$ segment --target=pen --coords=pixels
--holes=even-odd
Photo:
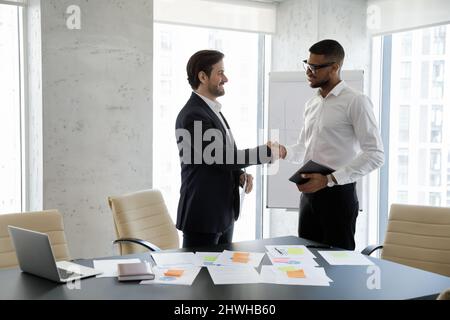
[[[274,249],[281,255],[284,255],[282,251],[275,247]]]

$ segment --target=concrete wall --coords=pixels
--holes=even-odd
[[[309,48],[315,43],[324,39],[335,39],[342,44],[346,52],[345,70],[360,69],[365,70],[366,80],[370,79],[370,38],[366,26],[366,18],[367,2],[358,0],[288,0],[281,3],[278,8],[277,21],[277,32],[273,38],[272,61],[272,71],[303,71],[301,60],[309,58]],[[289,235],[297,235],[298,212],[291,212],[284,210],[270,210],[270,237]],[[361,234],[365,233],[367,215],[361,215],[358,219],[358,229],[357,233]],[[367,80],[364,87],[369,88]],[[360,242],[366,242],[362,238]]]
[[[113,253],[111,242],[115,237],[112,217],[107,202],[107,196],[152,187],[152,91],[153,29],[153,0],[46,0],[41,2],[42,53],[43,205],[44,209],[57,208],[63,214],[69,246],[73,257],[88,257],[109,255]],[[66,26],[66,8],[71,5],[78,5],[81,9],[81,30],[69,30]]]
[[[301,61],[309,56],[309,48],[315,43],[324,39],[335,39],[343,45],[347,55],[344,69],[362,69],[368,72],[370,65],[370,38],[366,25],[366,19],[367,1],[363,0],[288,0],[279,4],[277,16],[277,32],[273,38],[272,71],[288,71],[303,70]]]

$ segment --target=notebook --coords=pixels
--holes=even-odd
[[[154,280],[155,276],[148,262],[141,262],[137,263],[118,264],[118,281],[125,281],[148,280]]]
[[[309,174],[312,173],[318,173],[323,175],[327,175],[332,173],[336,170],[334,170],[328,167],[317,163],[311,160],[309,160],[306,164],[301,167],[296,173],[289,178],[290,181],[295,183],[299,185],[303,184],[309,181],[309,179],[308,178],[304,178],[300,175],[307,173]]]

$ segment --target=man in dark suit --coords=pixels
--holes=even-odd
[[[245,173],[242,169],[248,166],[270,162],[272,157],[270,150],[266,144],[253,149],[238,150],[228,124],[221,112],[221,104],[215,99],[225,94],[224,85],[228,80],[224,73],[223,54],[217,51],[209,50],[204,50],[196,53],[191,57],[187,65],[188,80],[193,90],[191,97],[178,115],[176,122],[176,133],[181,163],[181,178],[182,182],[178,207],[176,227],[183,232],[183,247],[197,247],[232,242],[234,221],[238,219],[240,207],[239,187],[246,185],[246,193],[251,192],[253,179],[251,175]]]

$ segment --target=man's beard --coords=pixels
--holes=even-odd
[[[314,89],[323,87],[329,83],[330,81],[329,77],[328,79],[321,81],[322,82],[312,83],[310,84],[311,88],[315,88]]]
[[[208,88],[208,90],[212,95],[216,97],[220,97],[224,95],[225,93],[225,91],[223,87],[219,88],[220,87],[210,85]]]

